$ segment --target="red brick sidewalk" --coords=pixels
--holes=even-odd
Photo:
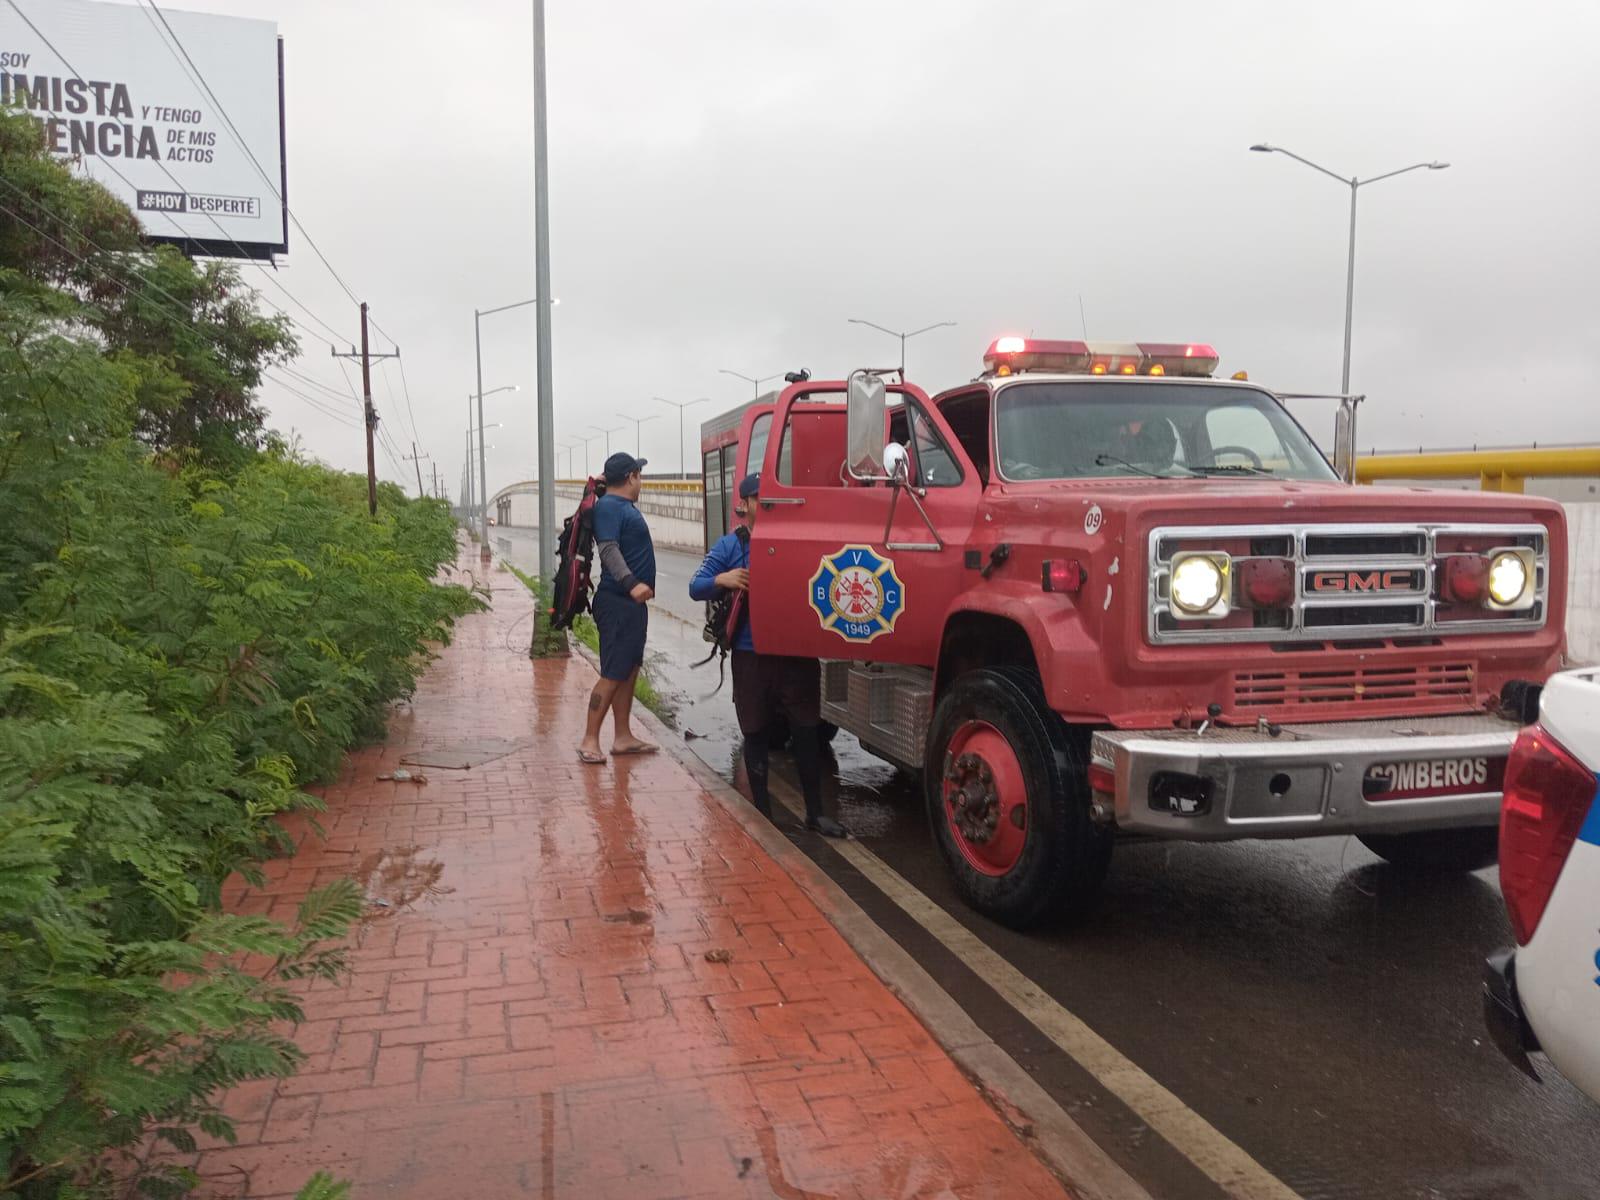
[[[573,752],[593,671],[585,658],[528,662],[530,597],[509,575],[495,575],[494,611],[466,620],[382,745],[352,755],[341,781],[326,790],[325,842],[297,824],[300,853],[271,867],[268,887],[229,892],[232,908],[287,917],[307,888],[353,873],[383,900],[360,930],[347,979],[311,989],[297,1040],[310,1057],[296,1077],[237,1087],[226,1104],[239,1123],[239,1145],[204,1149],[197,1160],[214,1196],[288,1197],[319,1167],[354,1181],[356,1198],[582,1197],[587,1200],[687,1197],[1061,1197],[1061,1189],[918,1023],[845,942],[807,894],[685,767],[666,754],[583,768]],[[423,767],[427,784],[377,782],[407,755],[486,738],[520,739],[520,749],[467,771]]]

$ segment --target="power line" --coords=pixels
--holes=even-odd
[[[0,203],[0,210],[48,241],[81,264],[94,270],[103,278],[131,297],[135,294],[126,282],[77,253],[6,205]],[[152,301],[152,306],[165,315],[176,325],[190,326],[203,336],[208,335],[218,348],[226,349],[219,336],[194,322],[192,315],[184,310],[182,302],[141,273],[130,268],[131,272],[153,290],[180,308],[171,309]],[[272,378],[271,382],[293,395],[305,401],[324,414],[354,428],[360,428],[360,421],[355,421],[292,387],[279,378]],[[71,228],[102,253],[110,253],[69,224]],[[269,377],[270,369],[265,369],[262,374]]]

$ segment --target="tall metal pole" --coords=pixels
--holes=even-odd
[[[550,302],[551,293],[549,251],[546,83],[544,0],[533,0],[535,207],[536,296],[537,406],[537,426],[539,565],[540,578],[552,580],[555,572],[554,550],[556,521],[554,482],[554,437]]]
[[[364,418],[366,437],[367,478],[370,516],[376,516],[377,506],[375,460],[375,432],[377,424],[377,415],[372,401],[370,385],[370,367],[368,337],[368,305],[363,301],[360,306],[361,330],[361,354]]]
[[[485,439],[483,433],[484,422],[482,374],[481,367],[481,332],[479,311],[474,309],[474,324],[477,395],[477,417],[479,432],[478,444],[479,511],[480,541],[480,557],[486,559],[490,557],[487,529],[487,488]]]
[[[1341,383],[1340,389],[1341,395],[1349,395],[1353,310],[1353,289],[1355,262],[1357,199],[1359,180],[1353,176],[1350,181],[1351,196],[1346,305]]]
[[[464,506],[464,517],[469,529],[473,523],[474,519],[476,497],[475,474],[473,462],[473,398],[470,392],[467,398],[468,406],[468,423],[466,431],[466,453],[467,493]]]

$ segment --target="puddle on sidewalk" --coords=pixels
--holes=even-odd
[[[425,848],[414,845],[376,851],[364,857],[354,872],[354,878],[368,900],[368,919],[391,916],[410,909],[420,902],[433,900],[453,893],[455,888],[441,884],[445,864],[436,860],[422,857]]]

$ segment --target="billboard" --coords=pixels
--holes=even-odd
[[[287,194],[284,158],[282,46],[273,22],[88,0],[19,0],[0,4],[0,103],[26,111],[40,121],[48,148],[106,186],[133,209],[150,239],[178,244],[189,253],[233,257],[268,258],[287,249]]]

